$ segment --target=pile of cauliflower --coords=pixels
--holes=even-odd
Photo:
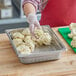
[[[41,29],[39,29],[35,28],[34,33],[35,36],[31,36],[29,28],[26,28],[21,31],[16,32],[12,33],[13,42],[16,47],[18,52],[22,54],[29,54],[34,51],[35,47],[37,47],[45,45],[50,45],[51,43],[52,38],[50,34],[46,32],[45,32]]]
[[[69,34],[68,35],[69,38],[73,38],[72,39],[71,43],[72,47],[76,48],[76,23],[71,23],[70,26],[71,33]]]

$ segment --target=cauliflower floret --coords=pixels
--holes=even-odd
[[[72,32],[69,34],[68,35],[69,38],[74,38],[72,37],[76,36],[76,30],[74,29],[70,31]]]
[[[33,36],[32,37],[31,39],[35,42],[37,38]]]
[[[31,36],[26,36],[24,39],[25,43],[27,41],[31,41],[31,39],[32,41]]]
[[[68,35],[69,38],[73,38],[73,34],[71,33],[69,34]]]
[[[69,27],[71,31],[70,35],[69,33],[68,36],[70,38],[74,38],[72,37],[76,36],[76,23],[71,23]]]
[[[42,36],[38,39],[37,39],[35,44],[37,45],[35,46],[42,46],[43,45],[43,41],[41,37],[42,37]]]
[[[71,22],[70,27],[71,30],[76,29],[76,23],[72,23]]]
[[[76,40],[76,36],[75,37],[74,35],[73,40]]]
[[[74,29],[72,30],[71,31],[74,36],[76,36],[76,29]]]
[[[50,45],[52,39],[50,35],[48,34],[50,33],[44,33],[44,34],[40,36],[40,38],[35,40],[36,44],[37,42],[36,46],[40,45],[40,46],[44,44],[45,45]]]
[[[33,36],[32,39],[36,47],[39,47],[38,40],[37,38]]]
[[[76,48],[76,40],[72,40],[71,43],[72,47]]]
[[[24,34],[23,36],[20,32],[16,32],[14,33],[13,33],[12,37],[15,38],[23,39],[24,38]]]
[[[38,47],[43,45],[42,41],[43,42],[42,38],[43,36],[42,34],[39,38],[35,37],[32,38],[32,40],[33,40],[35,45]]]
[[[26,41],[25,46],[28,46],[30,48],[31,52],[33,52],[35,48],[35,44],[31,42],[27,42]]]
[[[76,34],[76,23],[71,23],[69,29],[70,27],[71,32],[71,36],[73,34],[74,37]]]
[[[32,39],[31,40],[31,36],[27,36],[24,38],[24,42],[27,43],[34,43]]]
[[[35,37],[39,38],[42,34],[43,36],[44,31],[41,29],[35,28],[34,35],[35,33]]]
[[[13,39],[14,44],[16,47],[23,43],[22,39]]]
[[[24,42],[27,43],[34,43],[32,39],[31,40],[31,36],[27,36],[24,38]]]
[[[74,36],[71,42],[72,47],[75,47],[76,49],[76,36]]]
[[[27,28],[23,30],[22,33],[23,35],[28,36],[30,35],[30,31],[29,28]]]
[[[67,35],[71,38],[72,38],[71,44],[73,48],[74,46],[76,49],[76,23],[71,23],[70,26],[71,33]]]
[[[29,47],[24,45],[21,45],[17,47],[17,51],[18,51],[22,54],[30,54],[31,52],[30,48]]]
[[[34,51],[35,46],[34,42],[31,38],[31,36],[26,36],[24,40],[26,46],[27,46],[32,50],[30,51]]]
[[[48,34],[50,33],[44,33],[43,38],[43,44],[48,45],[50,45],[52,39],[50,35]]]

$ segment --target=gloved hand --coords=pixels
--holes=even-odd
[[[39,22],[37,19],[37,18],[36,14],[34,14],[30,13],[29,15],[28,13],[27,20],[27,21],[29,24],[30,31],[33,36],[34,34],[34,30],[36,26],[38,28],[41,29]]]

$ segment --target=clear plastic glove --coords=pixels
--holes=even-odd
[[[30,13],[29,15],[28,13],[27,21],[29,24],[30,31],[33,36],[34,34],[34,30],[36,26],[38,28],[41,29],[39,22],[37,19],[37,18],[36,14],[34,14]]]

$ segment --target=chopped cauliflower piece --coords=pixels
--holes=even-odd
[[[12,37],[15,39],[16,38],[23,39],[24,38],[24,34],[23,36],[20,32],[17,32],[13,33]]]
[[[69,29],[70,27],[71,32],[72,33],[68,34],[68,37],[72,38],[71,44],[73,48],[74,46],[76,49],[76,23],[71,23]]]
[[[28,47],[32,50],[30,51],[34,51],[35,45],[32,39],[31,40],[31,36],[26,36],[24,40],[26,46],[30,46]]]
[[[31,42],[29,42],[31,43],[27,42],[26,41],[25,46],[28,46],[30,48],[31,52],[33,52],[35,47],[35,44]]]
[[[31,52],[30,48],[29,47],[24,45],[21,45],[17,47],[17,51],[18,51],[22,54],[30,54]]]
[[[22,33],[22,34],[26,36],[30,36],[30,32],[29,28],[27,28],[23,30]]]
[[[74,35],[73,40],[76,40],[76,36],[75,37]]]
[[[71,43],[72,47],[76,48],[76,40],[72,40]]]
[[[40,46],[44,44],[45,45],[50,45],[52,39],[50,35],[48,34],[50,33],[44,33],[44,34],[40,36],[40,38],[35,40],[35,42],[37,42],[36,46],[37,44],[37,46],[40,45]]]
[[[43,36],[44,31],[41,29],[36,28],[34,32],[36,38],[37,37],[38,39],[42,34]]]
[[[22,39],[13,39],[14,44],[16,47],[23,43]]]
[[[32,41],[31,36],[26,36],[24,39],[25,43],[27,41],[31,42],[29,41]]]
[[[71,31],[74,36],[76,35],[76,29],[74,29],[72,30]]]
[[[69,38],[73,38],[73,34],[71,33],[69,34],[68,35]]]
[[[70,27],[71,30],[76,29],[76,23],[72,23],[71,22]]]
[[[50,35],[48,34],[50,33],[44,33],[43,38],[43,44],[48,45],[50,45],[52,39]]]

